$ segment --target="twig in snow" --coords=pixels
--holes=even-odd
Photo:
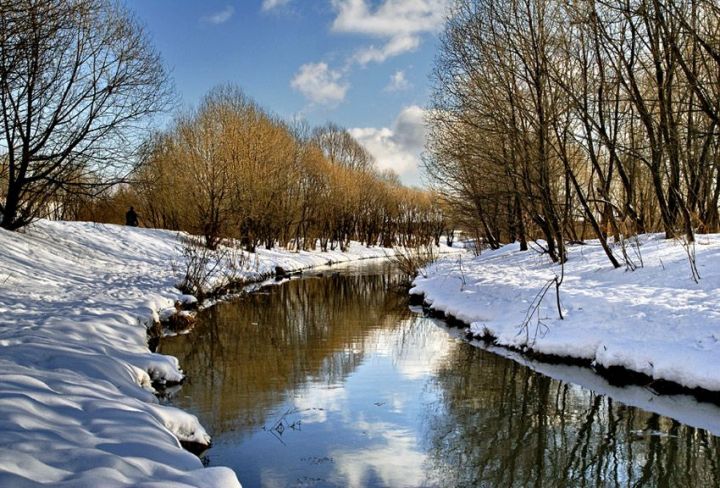
[[[687,256],[690,267],[692,280],[697,284],[701,278],[699,272],[697,268],[695,242],[693,241],[691,242],[684,236],[681,241],[681,245],[682,244]]]
[[[460,278],[462,283],[461,290],[462,291],[466,285],[466,280],[463,267],[462,259],[462,255],[461,254],[458,258],[458,265],[460,273]]]
[[[559,287],[562,282],[558,275],[547,281],[533,299],[520,326],[519,335],[525,332],[526,339],[526,343],[530,348],[535,343],[538,336],[542,337],[549,331],[549,327],[540,319],[540,307],[545,296],[553,284],[556,288],[558,310],[560,311],[559,291]],[[537,319],[532,341],[530,339],[530,325],[534,315]],[[561,313],[560,318],[563,318]]]
[[[539,334],[542,338],[549,330],[549,327],[540,319],[540,307],[545,296],[548,292],[551,286],[555,285],[556,301],[556,305],[560,321],[564,319],[560,298],[560,288],[564,280],[564,260],[560,260],[561,272],[559,276],[557,274],[551,279],[547,281],[533,299],[519,330],[518,335],[525,331],[526,339],[526,343],[530,348],[536,341]],[[534,335],[531,344],[530,337],[530,324],[534,314],[537,318]]]
[[[564,260],[561,260],[561,274],[559,278],[556,274],[554,280],[555,284],[556,298],[556,304],[558,312],[559,318],[564,321],[564,317],[562,311],[560,299],[560,287],[564,280]]]

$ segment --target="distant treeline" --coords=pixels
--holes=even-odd
[[[270,248],[278,244],[298,249],[344,249],[352,239],[369,245],[416,246],[438,241],[446,223],[436,197],[427,191],[402,187],[395,172],[377,172],[372,156],[346,131],[332,124],[313,129],[302,123],[291,125],[269,114],[234,87],[226,86],[211,90],[196,110],[178,117],[168,130],[158,134],[146,145],[142,162],[129,186],[108,193],[105,199],[81,202],[78,217],[96,220],[111,220],[120,216],[123,205],[135,205],[143,225],[184,231],[203,236],[208,247],[213,248],[228,237],[238,240],[250,252],[260,245]]]
[[[570,2],[555,0],[456,0],[445,32],[435,74],[431,154],[425,165],[438,187],[447,194],[459,219],[492,246],[518,239],[525,248],[529,238],[542,238],[553,261],[565,259],[564,242],[598,237],[613,265],[620,265],[607,241],[610,235],[617,240],[641,232],[658,231],[693,242],[695,232],[717,232],[720,228],[718,201],[720,197],[720,5],[714,0],[619,0]]]

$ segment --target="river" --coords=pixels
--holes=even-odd
[[[392,487],[529,486],[719,486],[720,459],[720,408],[685,396],[661,397],[644,387],[613,388],[586,368],[517,362],[464,341],[459,332],[410,308],[397,271],[390,265],[375,262],[316,272],[201,311],[196,328],[189,334],[162,339],[160,352],[177,356],[189,379],[171,398],[172,404],[195,413],[213,437],[214,446],[202,456],[205,464],[231,466],[245,487],[387,486]]]

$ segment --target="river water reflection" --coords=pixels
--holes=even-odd
[[[233,467],[245,487],[326,486],[448,486],[717,486],[720,479],[719,439],[707,431],[627,405],[574,384],[553,379],[524,366],[466,343],[439,323],[410,310],[396,272],[389,265],[368,265],[322,276],[299,279],[204,311],[192,334],[162,340],[161,352],[177,356],[190,379],[174,397],[173,404],[197,414],[214,439],[214,445],[206,454],[206,463]],[[720,409],[680,397],[662,402],[691,419],[697,411],[701,426],[720,418]],[[653,400],[651,393],[636,387],[643,394]]]

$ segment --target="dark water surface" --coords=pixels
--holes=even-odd
[[[709,432],[626,404],[567,381],[557,380],[458,339],[458,333],[409,309],[404,291],[397,288],[399,276],[390,266],[376,264],[346,269],[337,274],[298,279],[229,303],[222,303],[201,313],[198,325],[190,335],[163,339],[160,352],[177,356],[189,378],[171,402],[196,414],[215,440],[205,457],[207,464],[231,466],[245,487],[328,486],[452,487],[459,486],[717,486],[720,479],[720,442]],[[696,425],[720,426],[720,409],[683,397],[659,398],[644,388],[614,389],[598,381],[600,391],[613,391],[631,403],[651,405]],[[586,369],[578,377],[593,375]]]

